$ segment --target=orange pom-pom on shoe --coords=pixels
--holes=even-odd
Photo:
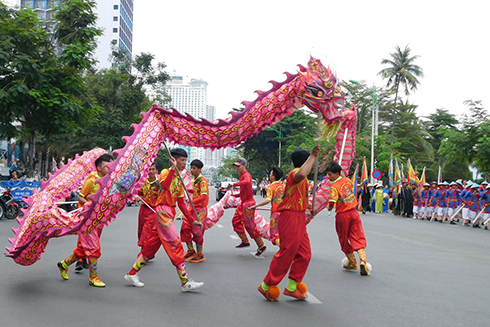
[[[305,284],[301,282],[297,284],[297,289],[302,293],[307,293],[307,288],[306,284]]]
[[[272,297],[276,299],[278,299],[280,294],[280,290],[278,286],[271,286],[268,291],[269,291],[269,292],[271,296]]]

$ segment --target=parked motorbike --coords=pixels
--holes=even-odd
[[[8,219],[14,219],[19,215],[20,211],[20,209],[13,196],[8,189],[7,189],[0,187],[0,218],[3,218],[4,216]]]

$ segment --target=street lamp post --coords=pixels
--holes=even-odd
[[[371,153],[371,176],[370,181],[371,179],[371,184],[374,184],[374,178],[372,174],[374,170],[374,136],[377,135],[377,114],[376,112],[377,100],[374,85],[372,89],[371,88],[372,94],[372,132]]]
[[[271,127],[269,127],[265,128],[274,131],[278,134],[279,142],[279,157],[278,166],[280,169],[281,165],[281,153],[282,141],[283,135],[281,129],[277,130]]]
[[[371,175],[370,180],[372,185],[374,182],[374,177],[373,179],[372,173],[374,170],[374,138],[378,133],[378,126],[377,105],[377,101],[375,88],[374,86],[370,89],[372,96],[372,127],[371,148]],[[361,84],[357,81],[353,80],[348,80],[352,83],[357,84]]]

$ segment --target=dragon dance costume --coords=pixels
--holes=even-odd
[[[149,237],[152,231],[154,224],[155,220],[154,218],[156,206],[158,203],[158,196],[161,191],[161,188],[159,178],[155,175],[155,180],[151,181],[147,178],[140,189],[137,194],[145,201],[140,207],[138,218],[138,246],[141,247],[145,244]]]
[[[306,211],[308,207],[308,201],[309,185],[307,177],[297,182],[294,178],[295,173],[301,169],[296,167],[287,176],[282,203],[280,203],[277,210],[281,214],[278,218],[278,231],[280,238],[280,249],[274,256],[271,261],[270,268],[263,281],[264,283],[257,289],[270,301],[277,301],[279,295],[277,286],[289,271],[289,283],[284,294],[300,298],[305,299],[307,288],[302,282],[307,270],[311,257],[311,248],[306,226]],[[288,289],[291,284],[294,285],[293,290]]]
[[[204,228],[199,226],[193,225],[191,219],[190,221],[185,215],[183,221],[181,228],[181,240],[187,244],[188,250],[185,256],[185,260],[189,260],[192,262],[203,262],[205,259],[202,253],[203,249],[203,242]],[[193,193],[193,197],[192,201],[200,222],[203,223],[208,214],[207,208],[209,201],[209,194],[208,183],[205,177],[200,174],[197,178],[193,177],[192,179]],[[192,241],[196,242],[196,250],[193,249]]]
[[[360,216],[356,208],[358,204],[355,196],[353,193],[353,182],[348,178],[339,176],[333,183],[330,189],[329,207],[336,206],[336,229],[341,247],[347,258],[348,262],[343,261],[343,268],[350,270],[356,270],[358,267],[354,251],[358,252],[360,263],[361,275],[369,275],[369,269],[367,264],[365,251],[366,245],[366,240],[361,221]]]
[[[259,249],[263,249],[265,246],[258,230],[257,229],[253,220],[254,210],[246,209],[250,206],[254,205],[255,201],[253,195],[253,189],[252,178],[249,172],[245,170],[241,173],[239,182],[232,184],[233,187],[239,187],[240,189],[239,195],[241,202],[239,206],[238,206],[232,219],[232,224],[234,230],[241,240],[241,244],[237,246],[239,248],[249,246],[249,242],[245,232],[246,229],[250,236],[256,243]]]
[[[163,169],[160,175],[160,185],[161,187],[156,207],[157,214],[154,214],[155,224],[151,234],[138,255],[133,267],[125,277],[126,280],[137,287],[144,287],[143,283],[139,281],[138,272],[144,266],[148,260],[153,258],[162,245],[169,258],[176,269],[182,285],[182,291],[186,290],[186,286],[189,282],[196,283],[188,278],[185,265],[184,250],[180,239],[174,224],[174,218],[176,214],[176,209],[177,202],[181,210],[188,219],[192,220],[192,216],[186,207],[183,199],[184,195],[184,187],[180,182],[174,169]],[[203,283],[198,283],[200,288]]]

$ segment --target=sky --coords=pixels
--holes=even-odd
[[[490,5],[481,0],[468,0],[463,2],[434,0],[390,1],[377,0],[367,1],[346,1],[310,0],[298,1],[254,0],[242,1],[194,0],[182,1],[134,0],[133,35],[133,54],[148,52],[154,54],[157,60],[166,63],[168,72],[203,80],[208,83],[208,105],[217,106],[217,118],[226,118],[229,111],[240,106],[241,101],[253,101],[256,97],[255,90],[268,91],[271,87],[270,80],[284,81],[283,72],[297,73],[297,64],[306,65],[311,54],[321,58],[332,67],[340,79],[364,81],[369,85],[382,86],[387,83],[376,74],[384,68],[381,59],[391,59],[390,55],[398,44],[402,49],[408,45],[414,55],[421,56],[414,62],[425,71],[417,90],[410,95],[409,102],[419,105],[418,116],[425,116],[442,107],[459,116],[468,108],[463,105],[464,100],[482,100],[484,108],[490,109],[490,90],[488,58],[490,50],[490,22],[488,15]]]

